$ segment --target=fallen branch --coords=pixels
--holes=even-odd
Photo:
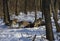
[[[33,41],[35,41],[36,37],[36,35],[35,35],[32,40]]]

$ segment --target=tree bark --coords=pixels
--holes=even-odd
[[[15,4],[15,14],[17,17],[18,13],[17,10],[17,6],[18,0],[15,0],[16,4],[15,2],[16,6]]]
[[[37,20],[37,8],[36,3],[37,5],[36,0],[34,0],[34,1],[35,5],[34,3],[35,9],[34,7],[35,14],[35,18],[34,27],[37,27],[35,25],[37,24],[35,23]]]
[[[42,20],[44,18],[43,11],[44,13],[42,6],[43,2],[42,4],[42,0],[40,0],[40,8],[41,10],[39,11],[42,11]]]
[[[37,5],[36,0],[35,1],[35,22],[37,19],[37,8],[36,3]]]
[[[25,10],[24,8],[24,13],[27,14],[27,0],[25,0],[25,8],[24,6]]]
[[[54,39],[52,28],[51,18],[50,13],[50,0],[42,0],[43,2],[42,1],[43,4],[42,5],[44,13],[43,13],[45,18],[45,22],[46,30],[46,37],[49,41],[53,41]]]
[[[4,19],[5,24],[8,25],[10,23],[10,19],[8,7],[8,0],[3,0],[3,7]]]
[[[51,1],[51,3],[53,11],[53,17],[55,24],[57,31],[58,32],[60,32],[60,27],[57,21],[58,21],[58,2],[59,1],[55,0],[55,2],[52,0]]]

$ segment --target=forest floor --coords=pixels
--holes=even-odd
[[[0,41],[32,41],[34,37],[35,37],[35,41],[48,41],[46,38],[46,30],[45,26],[42,26],[30,28],[26,28],[12,29],[7,29],[11,26],[6,26],[4,22],[3,23],[3,19],[0,19]],[[34,12],[31,12],[31,15],[28,11],[28,15],[23,14],[25,13],[19,13],[21,14],[17,16],[13,15],[11,16],[11,20],[15,18],[17,18],[19,22],[20,21],[27,21],[33,23],[35,19],[34,18]],[[56,30],[55,24],[52,16],[51,18],[52,24],[54,36],[55,40],[53,41],[60,41],[60,33],[57,33]],[[37,15],[37,19],[42,18],[42,14],[41,13],[43,12],[37,12],[38,14]],[[59,21],[58,19],[59,26],[60,24],[60,18],[58,14]],[[17,27],[19,26],[17,25],[16,25]],[[15,27],[14,25],[13,27]],[[44,22],[44,19],[43,20]],[[24,26],[23,25],[23,27],[24,27]],[[36,35],[36,38],[35,36]]]

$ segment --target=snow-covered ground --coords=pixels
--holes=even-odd
[[[35,35],[36,35],[35,41],[48,41],[46,38],[46,31],[45,26],[42,26],[38,27],[30,28],[26,28],[14,29],[0,29],[0,41],[32,41]],[[55,39],[55,41],[60,41],[59,38],[60,40],[60,33],[58,33],[56,32],[56,28],[54,26],[53,30]]]
[[[13,29],[8,29],[9,26],[6,26],[4,22],[3,23],[3,19],[0,19],[0,41],[32,41],[35,35],[36,35],[35,41],[48,41],[46,38],[46,31],[45,26],[35,27],[31,28],[27,28]],[[35,19],[34,16],[35,18],[34,12],[31,12],[31,15],[29,11],[27,15],[25,15],[25,14],[21,12],[18,16],[13,15],[10,17],[12,21],[14,18],[18,19],[18,21],[25,21],[32,22],[33,23]],[[58,33],[56,32],[56,28],[54,22],[53,17],[51,17],[52,25],[53,25],[53,29],[55,40],[56,41],[60,41],[60,33]],[[42,12],[38,12],[40,11],[36,12],[39,13],[37,15],[37,19],[40,18],[42,18]],[[60,19],[59,18],[58,23],[60,23]],[[43,21],[44,21],[44,20],[43,19]]]
[[[0,41],[32,41],[32,40],[35,34],[36,36],[36,41],[40,41],[42,37],[45,38],[46,38],[45,35],[45,27],[42,26],[41,28],[27,28],[15,29],[9,29],[5,30],[7,29],[3,30],[1,28],[0,33],[0,38],[1,40]],[[42,29],[42,27],[43,27],[43,28]]]
[[[14,13],[11,17],[11,21],[13,19],[18,19],[18,21],[25,21],[32,22],[33,23],[35,19],[35,12],[27,12],[28,14],[27,15],[22,12],[19,12],[21,13],[17,16],[14,15]],[[38,10],[37,15],[37,19],[42,18],[42,12],[39,12]]]

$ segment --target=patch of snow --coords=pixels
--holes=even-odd
[[[58,23],[60,23],[60,19],[59,18]]]
[[[15,27],[19,27],[19,26],[18,22],[17,24],[13,24],[10,26],[14,28]]]

